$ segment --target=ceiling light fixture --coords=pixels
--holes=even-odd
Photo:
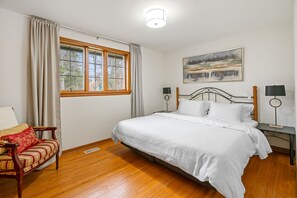
[[[155,9],[151,9],[146,12],[146,25],[151,28],[160,28],[166,25],[166,19],[167,15],[165,10],[160,8],[153,8]]]

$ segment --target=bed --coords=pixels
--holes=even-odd
[[[258,118],[257,91],[257,87],[253,86],[253,97],[243,96],[234,96],[222,90],[211,87],[207,87],[199,89],[188,95],[181,95],[177,87],[176,94],[178,111],[170,113],[155,113],[152,115],[120,121],[114,128],[112,138],[116,144],[119,141],[152,161],[156,161],[197,181],[211,186],[227,198],[239,198],[244,197],[245,188],[241,180],[244,170],[251,156],[258,155],[261,159],[265,159],[268,155],[272,151],[265,137],[260,131],[255,128]],[[250,120],[245,120],[248,116]],[[230,104],[225,103],[227,100]]]

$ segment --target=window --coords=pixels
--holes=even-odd
[[[124,80],[125,74],[125,67],[124,63],[125,61],[124,56],[119,55],[115,54],[108,54],[108,89],[110,90],[119,89],[123,89],[125,84],[125,78]]]
[[[130,70],[129,59],[129,52],[117,50],[88,43],[73,40],[65,38],[60,38],[61,42],[60,49],[60,80],[61,96],[79,96],[102,95],[111,95],[130,94],[130,78],[129,74]]]
[[[61,45],[60,50],[60,86],[61,90],[84,90],[84,50],[83,48],[68,46],[70,45]]]
[[[89,90],[92,91],[102,91],[103,89],[103,62],[102,53],[98,51],[92,50],[90,50],[89,53]]]

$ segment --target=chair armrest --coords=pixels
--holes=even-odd
[[[15,149],[20,145],[18,143],[4,142],[6,143],[0,142],[0,147],[3,148],[8,148]]]
[[[33,126],[32,129],[33,127],[34,131],[38,131],[42,132],[47,131],[51,131],[52,138],[55,140],[57,140],[55,131],[57,130],[57,127],[53,127],[39,126]]]
[[[11,152],[11,156],[14,163],[14,170],[15,168],[16,172],[18,172],[22,171],[22,166],[23,166],[18,156],[17,149],[17,147],[20,145],[17,143],[9,142],[5,142],[5,143],[1,141],[0,142],[0,148],[6,148],[10,150]]]
[[[57,127],[53,127],[41,126],[33,126],[32,128],[36,131],[48,131],[57,130]]]

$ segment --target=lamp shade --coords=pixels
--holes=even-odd
[[[270,86],[266,86],[265,95],[266,96],[286,96],[285,90],[285,86],[283,85],[274,85]]]
[[[171,88],[169,87],[164,87],[163,90],[163,94],[171,94]]]

